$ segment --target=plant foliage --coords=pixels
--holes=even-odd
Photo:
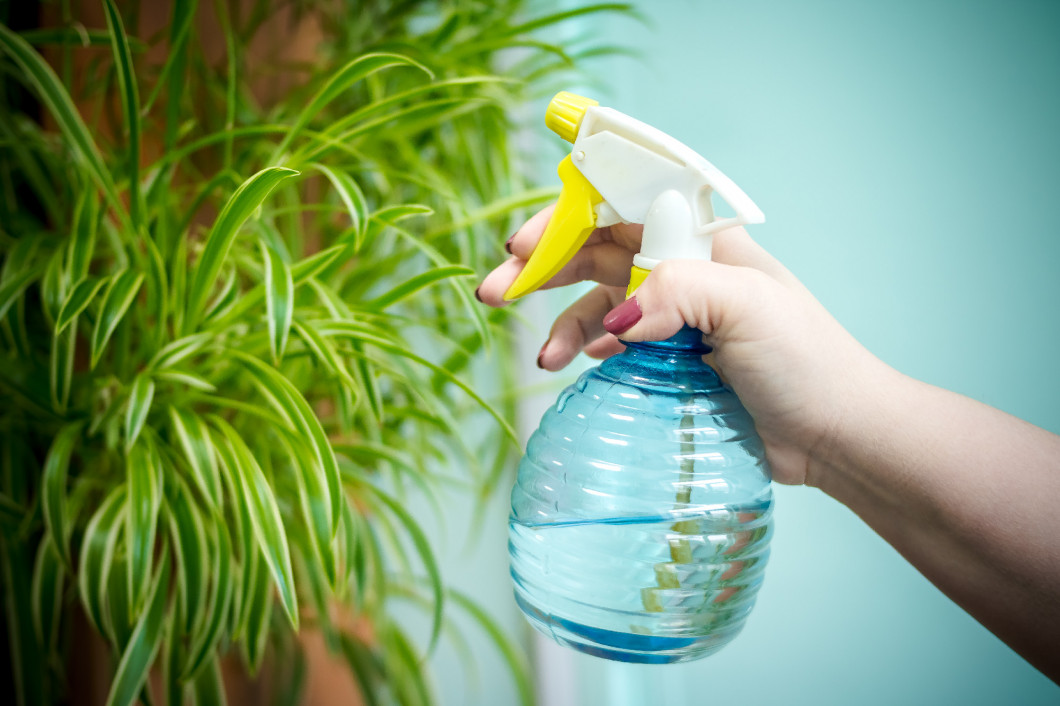
[[[220,661],[238,653],[252,675],[273,653],[272,693],[295,695],[302,678],[295,630],[310,624],[349,664],[367,703],[423,704],[433,697],[420,663],[454,607],[480,626],[510,664],[524,703],[532,698],[521,656],[480,608],[445,585],[422,526],[404,507],[409,485],[429,495],[447,479],[477,493],[489,491],[513,449],[509,401],[488,399],[501,383],[469,368],[475,351],[489,344],[500,319],[475,304],[469,275],[495,261],[511,211],[550,199],[550,192],[524,191],[509,140],[511,111],[577,61],[580,43],[549,44],[534,33],[586,13],[625,9],[613,3],[529,16],[525,1],[304,2],[173,0],[161,32],[139,36],[147,5],[103,0],[93,13],[62,0],[51,24],[21,33],[0,24],[0,558],[11,683],[21,704],[62,700],[74,611],[109,645],[114,669],[108,704],[223,702]],[[311,30],[307,57],[258,41],[277,20]],[[433,628],[415,641],[390,615],[396,597],[425,606]],[[485,413],[499,432],[465,442],[463,428]],[[162,694],[147,687],[150,670],[161,673]]]

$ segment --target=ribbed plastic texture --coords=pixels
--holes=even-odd
[[[762,581],[771,533],[772,494],[762,444],[742,403],[700,357],[708,351],[699,332],[687,327],[666,342],[635,344],[585,373],[559,397],[529,441],[512,494],[509,547],[516,600],[535,628],[562,644],[593,655],[626,662],[665,663],[688,661],[711,654],[730,642],[744,626]]]

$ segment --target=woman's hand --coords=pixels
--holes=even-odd
[[[714,237],[713,261],[675,260],[662,263],[652,272],[629,301],[624,300],[633,257],[640,248],[641,226],[618,225],[596,230],[572,260],[544,287],[551,288],[588,280],[600,283],[558,317],[538,357],[539,367],[559,371],[581,351],[600,359],[622,350],[620,339],[631,341],[666,339],[686,324],[703,331],[715,351],[706,358],[737,393],[753,417],[777,481],[789,484],[812,483],[815,454],[830,447],[829,438],[839,432],[849,406],[884,382],[891,370],[874,358],[839,325],[790,272],[751,239],[742,227],[721,231]],[[507,243],[512,256],[489,274],[478,289],[478,297],[489,306],[505,306],[504,293],[524,267],[541,236],[553,210],[550,206],[529,219]]]

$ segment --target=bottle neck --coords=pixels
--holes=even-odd
[[[681,355],[681,354],[701,356],[709,353],[713,350],[711,346],[703,342],[703,333],[685,324],[676,334],[667,339],[660,341],[622,342],[628,347],[636,350],[655,351]]]

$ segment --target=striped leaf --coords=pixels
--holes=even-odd
[[[58,313],[54,328],[54,333],[57,337],[78,315],[88,307],[94,297],[108,282],[108,278],[87,278],[80,281],[69,294]]]
[[[220,477],[218,471],[215,449],[205,424],[201,418],[189,412],[181,411],[172,406],[168,409],[170,423],[191,473],[193,483],[206,499],[215,512],[219,512],[223,502]]]
[[[230,350],[231,354],[240,360],[273,406],[293,423],[295,427],[311,445],[323,475],[328,497],[328,522],[329,534],[333,539],[337,532],[342,500],[341,478],[333,450],[321,423],[305,399],[294,385],[282,374],[259,360],[240,351]]]
[[[25,79],[55,120],[68,145],[75,149],[75,156],[88,172],[90,177],[104,194],[119,219],[127,221],[127,216],[119,198],[108,168],[78,110],[61,81],[46,61],[25,40],[0,23],[0,50],[4,51],[15,61]]]
[[[130,393],[125,416],[125,447],[127,451],[133,447],[146,421],[153,400],[155,384],[149,374],[141,373],[135,379]]]
[[[75,422],[67,425],[58,433],[53,441],[44,465],[42,476],[42,505],[45,525],[55,544],[64,565],[72,570],[68,545],[68,537],[71,527],[69,523],[70,519],[67,508],[67,480],[69,463],[74,446],[81,438],[82,422]]]
[[[354,252],[359,252],[362,244],[367,220],[368,209],[365,197],[357,183],[350,174],[340,171],[319,163],[313,163],[313,167],[324,175],[336,190],[346,209],[351,221],[351,230],[354,234]]]
[[[138,699],[145,683],[163,637],[166,617],[171,568],[168,543],[163,543],[158,563],[158,570],[145,589],[146,603],[124,649],[106,702],[107,706],[132,706]]]
[[[226,203],[208,235],[203,252],[195,268],[187,295],[187,313],[185,319],[185,330],[192,332],[205,312],[205,306],[233,242],[239,230],[245,222],[279,183],[298,174],[295,170],[279,167],[270,167],[260,171],[245,181]]]
[[[52,337],[52,345],[50,357],[49,378],[52,405],[55,411],[61,415],[65,415],[70,393],[74,370],[76,347],[78,338],[76,324],[68,330]]]
[[[436,644],[441,628],[445,600],[445,592],[440,570],[428,540],[417,522],[399,502],[376,487],[366,484],[364,487],[391,512],[411,539],[427,573],[434,599],[432,606],[433,608],[431,637],[427,651],[429,655]]]
[[[391,305],[408,297],[420,290],[444,279],[461,276],[475,275],[475,271],[466,266],[450,265],[430,269],[400,284],[389,291],[365,304],[368,308],[379,311],[384,309]]]
[[[279,593],[281,602],[293,627],[297,630],[299,621],[297,600],[287,538],[274,493],[252,453],[238,433],[224,420],[214,416],[213,423],[223,434],[228,443],[228,458],[236,475],[244,506],[248,512],[256,542],[264,557]]]
[[[105,634],[105,610],[106,590],[117,541],[121,533],[125,494],[125,484],[113,488],[89,521],[82,542],[77,576],[80,595],[86,614],[99,634]]]
[[[188,488],[178,479],[175,491],[167,492],[165,506],[168,510],[169,528],[178,568],[177,585],[183,608],[184,624],[173,628],[184,633],[193,633],[205,620],[206,600],[209,586],[208,561],[210,552],[205,532],[204,519],[198,510]]]
[[[190,656],[184,669],[178,678],[182,682],[199,679],[204,665],[215,663],[216,651],[223,635],[225,620],[229,613],[235,589],[235,582],[232,572],[232,547],[227,528],[223,523],[215,523],[213,527],[214,533],[214,560],[210,574],[213,578],[213,589],[204,624],[199,633],[199,637],[191,646],[189,650]]]
[[[144,275],[130,270],[125,270],[111,279],[104,294],[98,317],[92,332],[90,347],[90,367],[94,369],[98,363],[105,347],[135,298],[144,279]]]
[[[111,38],[111,45],[116,71],[127,135],[126,142],[127,147],[126,166],[129,190],[130,218],[133,232],[141,233],[143,203],[140,188],[139,170],[140,166],[141,130],[139,99],[136,79],[133,68],[129,43],[120,14],[113,0],[104,0],[104,9]]]
[[[406,56],[392,53],[368,53],[357,57],[348,63],[331,76],[321,89],[315,94],[306,107],[300,110],[296,122],[287,132],[284,138],[274,152],[270,162],[278,162],[280,157],[320,111],[341,94],[366,77],[376,72],[390,67],[403,66],[415,67],[433,78],[432,72],[422,64]]]
[[[50,535],[45,535],[38,547],[32,583],[32,605],[34,626],[40,645],[50,653],[58,653],[59,626],[62,615],[62,602],[64,587],[63,563],[55,543]]]
[[[278,366],[282,359],[290,331],[294,306],[294,287],[290,266],[285,262],[270,248],[263,242],[259,242],[264,264],[264,282],[266,295],[267,321],[271,351],[274,363]]]
[[[127,590],[131,615],[139,613],[147,597],[154,555],[157,526],[162,497],[163,472],[156,450],[145,440],[131,447],[127,455],[126,466],[126,481],[128,489],[125,531],[128,555],[127,566]]]

